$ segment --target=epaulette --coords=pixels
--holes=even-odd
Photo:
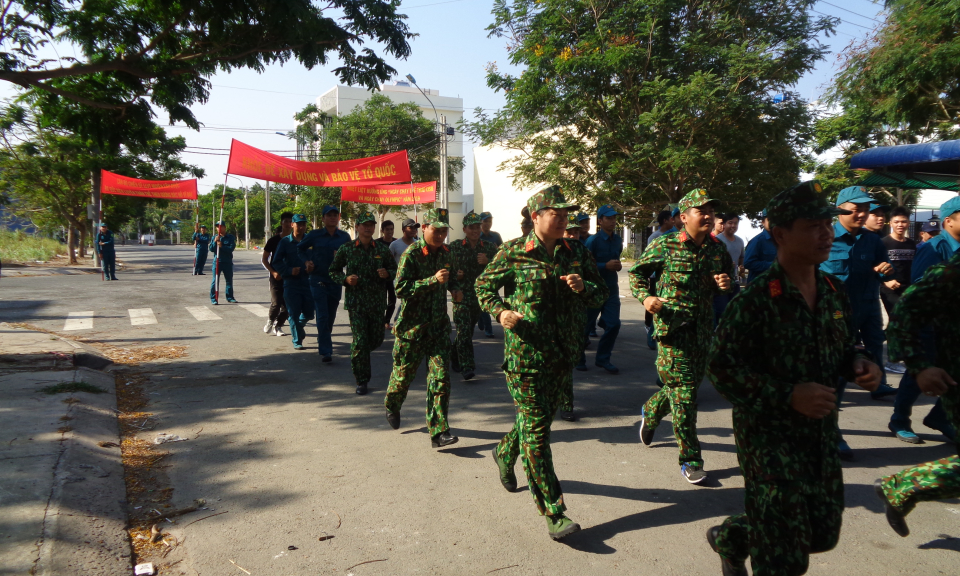
[[[779,296],[783,293],[782,290],[781,284],[779,279],[774,279],[769,282],[769,291],[771,297],[775,297]]]
[[[567,250],[571,250],[570,247],[569,243],[565,240],[567,239],[563,239],[563,243]]]
[[[355,242],[355,247],[359,247],[360,246],[360,242],[358,238]]]
[[[679,231],[678,238],[680,242],[685,242],[688,238],[688,236],[685,230],[686,229]]]
[[[833,283],[828,276],[823,276],[824,279],[830,287],[834,292],[837,292],[837,288],[835,287]]]
[[[711,232],[710,237],[714,242],[719,244],[721,242],[716,236],[713,232],[712,234]]]
[[[536,245],[533,239],[531,239],[526,243],[525,248],[525,252],[530,252],[534,250]]]
[[[429,250],[428,246],[424,245],[422,249],[422,252],[423,256],[428,256],[429,254]]]

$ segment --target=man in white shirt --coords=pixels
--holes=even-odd
[[[721,232],[716,234],[716,238],[724,244],[734,264],[733,269],[729,273],[732,283],[732,288],[730,292],[716,295],[714,299],[715,325],[729,302],[740,291],[740,272],[743,268],[745,244],[743,240],[735,234],[738,230],[740,218],[738,214],[729,213],[717,216],[717,220],[723,222]]]

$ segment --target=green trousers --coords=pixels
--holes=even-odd
[[[450,341],[447,332],[437,337],[414,340],[408,340],[400,337],[396,338],[393,351],[393,367],[384,404],[390,412],[399,413],[421,361],[426,357],[428,365],[426,405],[426,421],[431,437],[449,430],[447,419],[450,391],[450,381],[448,367],[450,348]]]
[[[462,303],[453,303],[453,318],[456,329],[456,336],[454,342],[454,352],[463,372],[475,371],[476,366],[474,354],[473,337],[474,328],[478,321],[481,311],[475,295],[472,299],[465,295]]]
[[[839,472],[829,481],[806,482],[789,480],[755,481],[747,479],[745,487],[745,513],[730,516],[722,523],[716,542],[720,555],[732,560],[750,560],[754,576],[799,576],[806,573],[810,554],[832,550],[839,540],[844,504],[842,477]]]
[[[526,475],[530,491],[541,515],[561,515],[565,509],[561,487],[554,471],[550,441],[550,429],[555,414],[559,406],[564,379],[571,378],[572,367],[561,370],[554,370],[537,373],[523,373],[505,372],[508,387],[515,404],[516,420],[510,431],[500,442],[496,449],[498,457],[511,468],[520,457]]]
[[[682,336],[674,340],[661,340],[658,345],[656,364],[660,381],[665,385],[644,404],[645,426],[654,430],[666,414],[671,414],[674,434],[678,444],[680,464],[704,465],[696,429],[697,413],[697,397],[700,384],[704,377],[709,341]]]
[[[574,408],[574,397],[572,375],[572,371],[564,373],[564,379],[561,388],[559,409],[562,411],[572,412]]]
[[[369,383],[371,376],[370,356],[372,351],[380,347],[383,343],[385,330],[383,320],[383,312],[375,313],[364,313],[351,310],[349,314],[350,325],[353,337],[351,345],[351,365],[353,373],[358,384],[364,384]]]

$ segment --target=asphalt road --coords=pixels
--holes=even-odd
[[[8,278],[0,279],[0,320],[30,324],[119,346],[187,345],[187,357],[150,366],[150,410],[161,420],[157,430],[191,438],[168,446],[173,455],[167,462],[176,507],[204,497],[222,515],[171,531],[186,542],[171,558],[183,558],[171,574],[242,574],[232,562],[253,574],[547,574],[719,574],[719,562],[704,539],[705,530],[743,507],[743,482],[736,462],[729,405],[705,382],[700,395],[699,428],[710,484],[690,487],[679,475],[676,446],[668,422],[662,424],[651,447],[642,447],[637,437],[640,406],[655,390],[654,354],[645,347],[641,308],[622,283],[624,325],[612,359],[622,371],[614,377],[594,367],[574,374],[578,422],[553,424],[553,454],[570,516],[585,528],[561,543],[551,541],[526,489],[509,495],[500,485],[490,451],[512,424],[513,408],[501,371],[503,331],[495,324],[495,340],[476,332],[478,378],[466,383],[454,373],[449,421],[461,442],[446,450],[431,449],[424,421],[424,375],[422,367],[405,405],[399,432],[386,426],[382,401],[390,371],[392,336],[374,354],[370,395],[356,397],[349,365],[350,332],[342,309],[334,329],[335,361],[322,365],[311,337],[306,351],[294,352],[289,339],[265,335],[259,307],[209,306],[209,276],[191,276],[192,251],[187,247],[118,247],[119,257],[135,269],[119,273],[120,282],[101,282],[97,275]],[[916,424],[926,444],[914,446],[896,441],[885,428],[893,405],[858,390],[847,391],[840,423],[858,459],[845,465],[847,511],[839,547],[812,558],[809,574],[956,574],[960,549],[960,502],[923,503],[909,518],[912,535],[901,539],[888,527],[872,488],[873,479],[913,464],[957,454],[939,435]],[[256,252],[236,253],[236,294],[241,304],[269,305],[265,277]],[[92,327],[63,331],[70,313],[93,311]],[[185,308],[200,306],[221,318],[199,321]],[[925,415],[930,401],[923,399],[915,414]]]

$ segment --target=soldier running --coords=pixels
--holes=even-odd
[[[432,446],[438,448],[456,443],[460,439],[450,433],[447,418],[450,390],[448,363],[450,352],[450,319],[447,313],[446,291],[449,291],[455,303],[462,299],[462,293],[455,275],[451,275],[452,263],[450,250],[444,243],[449,227],[448,211],[444,208],[427,210],[423,218],[423,238],[413,243],[401,256],[396,279],[396,293],[404,302],[395,329],[396,338],[393,351],[393,368],[385,400],[386,420],[395,431],[400,425],[400,410],[421,361],[426,356],[428,364],[426,418]]]
[[[462,287],[463,295],[462,301],[453,305],[453,316],[457,331],[452,356],[453,372],[462,372],[464,381],[474,378],[476,366],[474,354],[473,337],[474,327],[480,319],[481,311],[474,286],[477,278],[497,252],[497,245],[481,239],[482,230],[481,217],[472,210],[462,219],[465,238],[450,245],[456,278]]]
[[[745,480],[745,512],[730,517],[707,532],[708,543],[721,556],[723,576],[747,576],[746,559],[750,556],[754,576],[798,576],[806,573],[810,554],[832,550],[839,538],[844,504],[842,470],[836,444],[839,436],[836,395],[841,374],[869,391],[880,383],[880,368],[855,347],[851,306],[842,281],[818,268],[830,255],[833,238],[832,217],[845,211],[830,205],[815,182],[805,182],[777,194],[767,207],[771,235],[778,247],[776,260],[732,301],[722,317],[709,358],[709,375],[719,393],[733,404],[733,428],[740,467]]]
[[[505,244],[477,280],[476,288],[481,307],[502,324],[505,332],[504,368],[508,387],[516,407],[516,422],[493,452],[501,483],[509,491],[515,491],[518,483],[513,469],[519,456],[522,461],[530,491],[541,515],[546,516],[549,537],[557,540],[579,530],[581,526],[566,517],[562,491],[554,470],[550,445],[550,427],[583,346],[583,337],[578,328],[585,324],[587,308],[600,306],[607,298],[608,290],[588,252],[581,243],[563,240],[568,220],[568,210],[576,210],[577,206],[566,201],[560,189],[554,185],[535,194],[526,202],[535,228],[522,242]],[[499,296],[498,289],[511,284],[515,285],[515,293],[505,301]]]
[[[351,346],[351,365],[357,384],[356,393],[360,396],[366,394],[371,375],[370,354],[383,343],[384,335],[383,319],[387,304],[387,296],[398,267],[386,245],[372,240],[377,220],[372,212],[364,211],[357,215],[355,221],[358,238],[352,242],[342,245],[336,252],[329,268],[329,275],[333,282],[344,285],[346,294],[345,308],[348,312],[353,339]]]

